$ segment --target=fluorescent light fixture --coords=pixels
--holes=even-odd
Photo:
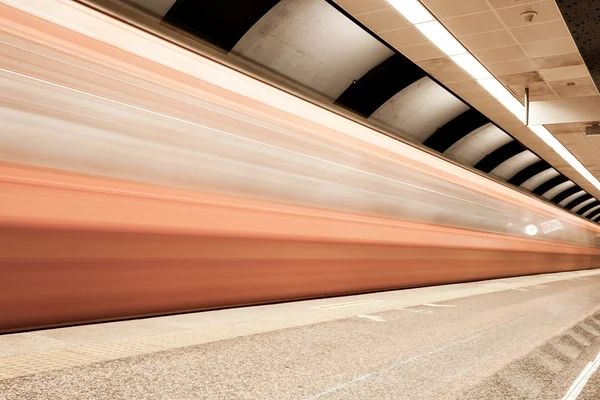
[[[499,81],[494,78],[486,79],[478,80],[478,83],[493,96],[497,99],[510,98],[514,97]]]
[[[599,209],[600,209],[600,205],[599,205],[590,209],[582,214],[583,217],[586,217]]]
[[[406,19],[413,24],[417,24],[425,22],[434,21],[434,17],[429,12],[418,0],[387,0],[387,2],[401,14]]]
[[[466,54],[455,55],[450,57],[453,61],[469,74],[473,77],[478,80],[483,79],[489,79],[493,78],[487,69],[477,60],[470,54],[466,53]]]
[[[430,21],[432,22],[420,23],[415,25],[417,29],[442,51],[447,55],[450,56],[462,54],[466,54],[467,50],[455,39],[453,35],[449,33],[447,29],[441,25],[438,21]]]
[[[511,94],[473,55],[469,53],[455,37],[417,0],[385,0],[411,23],[426,37],[459,66],[470,75],[477,80],[480,85],[523,122],[525,119],[525,108],[518,99]],[[600,181],[594,177],[576,157],[542,125],[528,127],[533,132],[579,173],[600,191]],[[537,235],[537,227],[528,225],[529,232],[525,232],[530,235]]]
[[[525,118],[525,107],[520,102],[520,101],[513,97],[509,98],[501,98],[497,100],[503,105],[517,117],[524,122]]]
[[[540,125],[530,126],[529,129],[533,132],[542,140],[547,144],[562,157],[566,159],[566,158],[573,157],[570,153],[544,126]]]
[[[567,162],[579,173],[600,191],[600,181],[591,174],[576,157],[573,156],[571,152],[542,125],[535,126],[530,126],[529,129],[533,132]]]

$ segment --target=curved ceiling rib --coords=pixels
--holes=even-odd
[[[556,187],[569,181],[569,179],[563,175],[559,175],[541,184],[532,191],[535,195],[541,196],[552,189]]]
[[[552,202],[560,204],[561,203],[568,199],[572,196],[584,191],[578,186],[580,185],[575,185],[571,187],[562,191],[556,195],[551,199]]]
[[[600,206],[600,201],[596,200],[592,198],[594,200],[593,201],[582,207],[578,210],[575,212],[579,215],[585,216],[589,215],[587,213],[592,211],[596,208]]]
[[[353,82],[337,99],[335,103],[356,113],[366,118],[370,116],[379,108],[396,94],[417,81],[426,76],[424,71],[400,54],[396,53],[369,71],[359,79]]]
[[[574,182],[570,180],[556,186],[545,193],[542,197],[546,198],[552,202],[552,199],[557,195],[563,191],[567,189],[575,186]]]
[[[586,217],[587,218],[591,220],[595,220],[600,217],[600,208],[598,208],[598,209],[589,213]]]
[[[597,205],[595,201],[594,204],[594,206],[584,212],[581,213],[582,216],[588,219],[591,219],[590,216],[595,216],[598,211],[600,211],[600,200]]]
[[[496,126],[491,123],[489,123],[473,131],[457,141],[447,150],[442,154],[453,160],[471,166],[476,164],[486,156],[494,151],[498,148],[508,143],[514,139]]]
[[[533,152],[526,150],[515,155],[511,157],[499,165],[490,172],[490,176],[498,177],[507,182],[511,177],[533,164],[540,160]]]
[[[599,211],[600,211],[600,201],[599,204],[595,206],[580,215],[583,217],[590,220],[593,219],[591,216],[595,217],[597,216]]]
[[[174,25],[195,34],[227,51],[231,50],[253,25],[261,19],[280,0],[226,0],[210,1],[176,0],[165,15],[163,21]],[[157,2],[152,0],[134,0],[151,4]]]
[[[528,150],[519,142],[514,140],[497,149],[485,157],[475,165],[475,168],[483,172],[488,173],[510,158],[518,154]]]
[[[322,0],[282,0],[277,4],[248,30],[231,50],[232,54],[252,62],[325,97],[333,102],[354,82],[394,54],[390,49],[350,20],[329,4]]]
[[[474,109],[469,109],[443,126],[439,128],[423,142],[423,144],[443,154],[447,150],[454,144],[467,135],[472,132],[489,123],[489,119],[481,114],[480,112]]]
[[[570,208],[565,207],[570,204],[573,200],[579,199],[579,197],[584,196],[586,192],[584,190],[580,189],[579,191],[574,194],[571,195],[565,199],[558,203],[559,206],[570,210]]]
[[[231,0],[209,1],[187,0],[128,0],[161,18],[163,22],[190,33],[220,48],[233,63],[240,62],[243,67],[252,65],[269,77],[295,89],[331,102],[356,114],[404,138],[420,143],[459,163],[473,167],[495,178],[521,188],[592,220],[600,218],[600,203],[586,192],[493,123],[479,111],[472,108],[441,85],[418,65],[396,50],[331,0]]]
[[[551,179],[561,175],[556,169],[552,168],[551,169],[545,170],[535,175],[520,185],[521,188],[528,190],[532,192],[536,188]]]
[[[584,203],[588,201],[593,201],[593,197],[590,195],[586,193],[584,193],[584,194],[574,199],[568,203],[564,208],[572,211],[575,212],[579,209],[578,207]]]
[[[586,193],[589,197],[572,208],[571,207],[570,211],[579,215],[579,211],[583,208],[597,200],[593,197],[593,196]]]
[[[469,109],[469,107],[433,80],[426,76],[403,89],[386,102],[371,115],[369,120],[418,143],[422,143],[439,128]]]
[[[518,186],[522,185],[525,182],[536,175],[544,171],[552,168],[549,163],[543,160],[540,160],[518,172],[509,179],[508,183]]]

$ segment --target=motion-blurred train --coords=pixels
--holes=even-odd
[[[0,141],[0,332],[206,309],[597,267],[600,256],[597,225],[350,119],[94,11],[75,3],[57,2],[51,7],[39,4],[26,11],[1,4]]]

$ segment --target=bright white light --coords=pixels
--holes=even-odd
[[[433,21],[429,22],[416,24],[417,29],[444,53],[449,56],[464,54],[468,51],[450,34],[446,28],[441,25],[438,21]]]
[[[520,102],[520,101],[513,97],[509,98],[501,98],[497,100],[503,105],[518,118],[522,121],[526,120],[525,119],[525,108]]]
[[[538,229],[536,225],[530,224],[525,227],[525,233],[530,236],[534,236],[538,233]]]
[[[522,121],[525,121],[525,107],[498,81],[492,77],[487,79],[479,79],[477,82],[500,102],[504,106]]]
[[[477,80],[480,85],[523,122],[525,119],[525,107],[499,81],[495,79],[485,67],[462,46],[444,26],[440,24],[426,8],[417,0],[385,0],[411,23],[426,37],[466,72]],[[600,182],[570,153],[545,127],[541,126],[529,126],[530,130],[534,133],[548,145],[572,167],[600,191]],[[536,230],[533,235],[537,234],[537,227],[533,226]]]
[[[417,24],[425,22],[433,21],[434,17],[429,12],[418,0],[387,0],[387,2],[399,12],[406,19],[413,24]]]
[[[486,90],[493,96],[497,99],[510,98],[514,97],[501,83],[494,78],[489,79],[484,79],[476,81]]]
[[[581,163],[571,154],[569,150],[552,135],[544,126],[539,125],[529,127],[535,134],[547,144],[564,159],[572,165],[575,169],[579,168],[576,165]]]
[[[600,183],[583,165],[577,158],[573,156],[567,148],[561,143],[542,125],[538,125],[536,126],[529,126],[529,129],[533,132],[556,152],[560,156],[574,168],[579,173],[599,190],[600,190]]]
[[[503,105],[523,122],[525,119],[525,107],[498,81],[494,78],[486,79],[478,80],[478,83],[491,94]]]
[[[464,70],[473,77],[478,80],[483,79],[489,79],[493,77],[486,68],[477,60],[470,54],[466,53],[468,54],[463,54],[451,56],[451,59]]]

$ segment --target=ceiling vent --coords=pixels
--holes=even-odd
[[[589,136],[600,136],[600,125],[592,125],[586,127],[586,135]]]

